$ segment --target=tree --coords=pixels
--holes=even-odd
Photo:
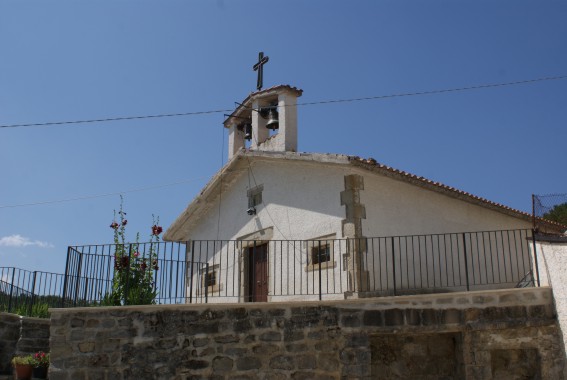
[[[565,203],[559,204],[554,206],[551,210],[543,215],[543,218],[549,220],[565,225],[567,225],[567,202]]]

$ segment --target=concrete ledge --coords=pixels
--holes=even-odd
[[[538,288],[521,288],[477,291],[419,295],[386,297],[327,301],[305,301],[258,303],[225,303],[191,304],[154,305],[99,307],[55,308],[48,309],[53,318],[60,314],[74,314],[82,312],[106,312],[114,310],[127,311],[154,312],[161,309],[166,310],[193,310],[198,311],[236,308],[255,309],[267,309],[310,306],[325,307],[331,306],[346,309],[363,309],[382,310],[394,308],[402,309],[425,308],[448,309],[460,309],[498,307],[510,306],[553,305],[552,289],[548,286]]]

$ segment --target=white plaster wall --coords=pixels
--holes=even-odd
[[[375,282],[370,288],[377,291],[393,287],[394,265],[398,290],[421,288],[423,287],[456,290],[465,290],[467,281],[470,289],[481,290],[488,283],[490,288],[515,286],[531,269],[527,232],[493,233],[482,233],[465,236],[465,245],[459,232],[531,229],[530,223],[492,210],[384,176],[370,175],[366,172],[360,171],[364,178],[364,188],[361,192],[361,203],[366,207],[366,218],[362,222],[364,236],[369,237],[382,236],[403,236],[394,243],[395,261],[391,256],[391,241],[376,239],[371,241],[383,254],[368,255],[367,268]],[[407,239],[404,236],[442,234],[441,235]],[[523,254],[516,255],[516,247],[520,247]],[[467,251],[466,264],[465,257],[464,244]]]
[[[541,286],[548,286],[552,287],[555,306],[560,327],[562,332],[564,344],[567,344],[567,243],[543,243],[537,242],[537,248],[539,269]]]
[[[200,224],[186,238],[195,240],[218,239],[226,240],[237,239],[245,235],[270,227],[274,227],[274,240],[303,240],[337,232],[337,237],[341,237],[341,221],[344,217],[344,207],[340,205],[340,193],[344,188],[344,175],[348,170],[330,166],[314,165],[283,160],[286,162],[253,162],[250,180],[246,171],[242,172],[239,179],[231,186],[230,190],[222,194],[220,218],[220,233],[216,234],[219,217],[218,201],[212,204],[207,215],[200,220]],[[250,216],[245,212],[248,207],[247,189],[262,184],[264,187],[262,205],[256,207],[258,215]]]
[[[447,233],[469,231],[483,231],[524,228],[531,228],[530,222],[521,220],[498,212],[413,185],[383,176],[371,175],[362,171],[358,173],[365,177],[365,188],[361,193],[361,202],[366,208],[366,219],[362,223],[365,236],[390,236]]]
[[[283,242],[286,240],[307,240],[332,235],[337,239],[342,239],[342,220],[345,212],[340,203],[340,193],[344,188],[344,175],[352,171],[349,167],[326,166],[287,161],[283,162],[253,162],[250,177],[246,170],[241,173],[239,178],[222,197],[219,226],[219,202],[210,205],[209,211],[187,238],[194,240],[227,240],[222,243],[223,255],[212,255],[219,249],[210,242],[208,248],[204,242],[195,251],[194,261],[207,262],[211,265],[221,265],[220,278],[225,290],[208,298],[208,302],[237,302],[241,297],[241,270],[239,260],[240,251],[232,241],[261,230],[273,228],[273,236],[269,245],[268,275],[269,301],[285,301],[297,299],[314,300],[319,298],[319,272],[305,271],[308,264],[308,250],[304,243]],[[321,270],[322,292],[335,294],[342,299],[347,288],[346,272],[342,266],[341,248],[338,242],[334,259],[335,267]],[[263,184],[264,189],[262,194],[263,204],[256,206],[257,214],[251,217],[245,212],[248,207],[247,189]],[[282,279],[280,272],[293,274]]]
[[[187,237],[192,240],[212,240],[208,243],[200,242],[192,260],[220,267],[219,276],[221,286],[218,292],[209,294],[208,302],[237,302],[242,299],[243,268],[239,260],[242,250],[232,241],[261,230],[272,228],[274,233],[270,240],[268,269],[269,301],[314,300],[319,298],[319,272],[307,271],[309,252],[303,243],[282,242],[286,240],[308,240],[332,234],[337,239],[343,239],[341,223],[345,216],[345,207],[340,205],[340,192],[344,190],[344,175],[359,174],[364,176],[364,190],[360,190],[361,202],[366,208],[366,218],[362,222],[365,237],[429,234],[455,232],[529,228],[530,223],[409,184],[347,166],[282,160],[278,162],[254,161],[250,175],[245,169],[222,197],[220,212],[218,201],[208,205],[209,210]],[[524,244],[528,253],[528,243],[525,236],[508,235],[491,237],[491,243],[485,242],[489,235],[466,236],[469,251],[467,272],[462,257],[462,235],[396,240],[392,258],[391,241],[377,238],[368,240],[363,257],[365,267],[370,273],[367,290],[391,294],[395,274],[398,291],[432,287],[454,291],[465,290],[467,273],[471,290],[515,286],[531,268],[530,257],[516,257],[510,253],[513,247]],[[330,297],[341,297],[348,288],[347,268],[342,256],[347,252],[344,241],[334,243],[333,266],[321,270],[321,288]],[[263,204],[256,207],[257,215],[249,216],[246,212],[248,205],[247,190],[261,184],[263,188]],[[193,291],[204,301],[204,292],[196,278]],[[504,254],[497,256],[491,252],[504,249]],[[219,238],[226,241],[212,243]],[[223,255],[215,255],[222,248]]]

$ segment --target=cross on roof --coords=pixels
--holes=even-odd
[[[257,88],[260,91],[263,86],[263,65],[267,63],[269,61],[269,57],[268,56],[264,57],[264,53],[263,52],[259,52],[259,56],[258,61],[255,65],[254,63],[253,69],[254,71],[258,71]]]

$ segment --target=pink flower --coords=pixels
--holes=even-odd
[[[137,258],[138,256],[139,258],[139,254],[140,255],[138,251],[137,251],[133,253],[133,256]]]
[[[115,229],[115,230],[118,229],[119,225],[115,220],[110,226],[110,228]]]

